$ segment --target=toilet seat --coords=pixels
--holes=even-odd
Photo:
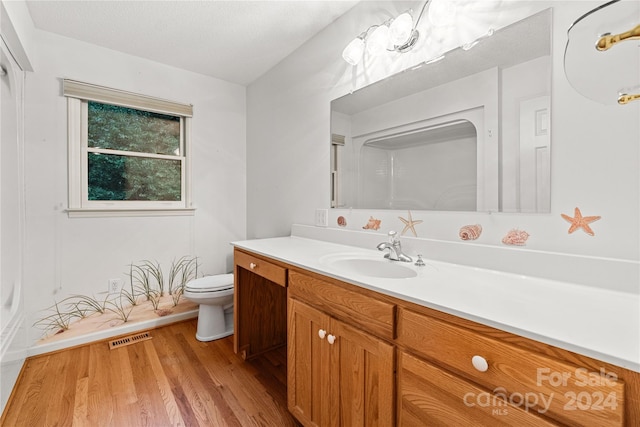
[[[185,291],[191,293],[212,293],[226,291],[233,289],[234,284],[233,273],[225,274],[211,276],[207,276],[188,282],[185,287]]]

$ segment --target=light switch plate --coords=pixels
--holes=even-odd
[[[315,224],[316,226],[327,227],[328,225],[328,210],[326,209],[316,209],[315,218]]]

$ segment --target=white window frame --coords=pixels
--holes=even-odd
[[[188,105],[76,81],[63,79],[63,92],[67,99],[68,121],[68,138],[69,206],[67,210],[69,217],[131,216],[193,215],[195,210],[192,206],[191,195],[191,151],[190,147],[192,106]],[[88,199],[88,153],[93,152],[109,154],[120,154],[131,157],[138,155],[129,152],[88,147],[88,101],[97,102],[180,117],[180,156],[147,154],[143,157],[148,157],[181,161],[181,187],[182,201],[100,201]]]

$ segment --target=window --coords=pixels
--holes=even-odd
[[[73,81],[64,80],[64,93],[68,100],[69,142],[69,216],[192,214],[189,186],[189,129],[192,106]]]

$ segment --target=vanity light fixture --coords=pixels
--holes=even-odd
[[[356,66],[362,59],[365,49],[369,55],[378,55],[388,51],[393,51],[403,53],[410,51],[416,43],[419,37],[419,33],[416,28],[427,6],[433,0],[427,0],[424,4],[417,18],[414,22],[411,10],[402,13],[395,18],[378,25],[372,25],[350,42],[343,51],[342,55],[344,60],[351,65]]]
[[[367,52],[371,55],[377,55],[383,53],[387,48],[388,43],[390,35],[390,26],[385,23],[378,26],[373,30],[366,43],[366,48]]]
[[[351,41],[345,48],[342,54],[343,59],[348,63],[353,66],[357,65],[360,61],[363,55],[365,44],[364,40],[366,36],[368,30],[363,33]]]
[[[640,101],[640,78],[636,67],[631,66],[637,58],[638,44],[640,40],[640,24],[637,20],[640,12],[640,2],[611,0],[604,4],[600,5],[579,17],[569,28],[567,32],[568,37],[564,54],[564,72],[569,82],[577,92],[592,100],[605,105],[628,104],[633,101]],[[615,76],[615,78],[602,78],[602,76]]]
[[[409,51],[415,44],[418,38],[419,34],[415,27],[418,23],[422,13],[421,13],[414,26],[412,14],[408,11],[399,15],[390,25],[390,40],[394,50],[401,52]]]
[[[613,35],[609,33],[604,33],[597,42],[595,46],[598,51],[606,51],[618,43],[627,40],[640,40],[640,23],[630,30],[619,34]],[[622,89],[619,93],[618,100],[618,104],[623,105],[627,104],[632,101],[640,100],[640,93],[636,93],[630,94],[628,89]],[[632,89],[637,92],[637,88]]]

